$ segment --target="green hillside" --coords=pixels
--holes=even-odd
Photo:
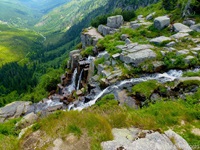
[[[96,1],[90,0],[72,0],[71,2],[54,9],[54,10],[43,16],[39,23],[36,24],[35,27],[38,30],[45,32],[50,32],[54,31],[63,30],[64,28],[64,31],[70,28],[72,25],[77,23],[87,16],[88,14],[89,13],[98,8],[105,5],[106,4],[108,0],[100,0]]]
[[[0,24],[0,66],[6,63],[12,62],[15,61],[27,62],[30,55],[34,54],[34,52],[38,50],[39,46],[40,48],[43,41],[44,40],[42,36],[35,32],[27,30],[20,30],[6,25]]]

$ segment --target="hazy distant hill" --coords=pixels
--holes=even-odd
[[[13,1],[7,0],[0,0],[0,20],[19,27],[30,27],[37,23],[44,14],[50,11],[56,7],[60,6],[62,4],[69,2],[70,0],[27,0],[11,0]]]

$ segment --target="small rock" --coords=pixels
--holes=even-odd
[[[189,28],[195,31],[200,32],[200,22],[199,24],[193,25]]]
[[[189,26],[195,25],[195,21],[191,20],[185,20],[184,19],[183,24]]]
[[[176,45],[176,42],[173,41],[167,44],[166,43],[166,47],[172,47]]]
[[[189,50],[179,50],[181,51],[177,51],[176,53],[177,57],[179,55],[187,55],[189,52]]]
[[[130,39],[128,37],[125,41],[126,45],[131,44],[132,43]]]
[[[177,33],[171,36],[173,38],[177,39],[182,38],[190,35],[187,33],[179,33],[181,32]]]
[[[186,56],[188,57],[184,58],[184,62],[186,63],[190,63],[191,61],[192,60],[196,57],[192,56]]]
[[[163,36],[161,36],[150,40],[150,42],[155,44],[158,45],[159,45],[164,42],[171,41],[171,38]]]
[[[120,38],[121,38],[122,41],[124,41],[128,38],[130,37],[126,34],[122,34]]]
[[[191,32],[192,30],[187,26],[181,23],[177,23],[173,24],[173,31],[176,32]]]
[[[155,12],[154,12],[150,14],[146,17],[146,20],[152,20],[155,14]]]
[[[80,90],[79,89],[76,93],[77,96],[82,96],[83,94],[84,93]]]
[[[170,22],[170,18],[169,18],[165,16],[160,16],[162,17],[158,17],[154,19],[154,27],[159,30],[165,29],[164,28],[169,26]]]

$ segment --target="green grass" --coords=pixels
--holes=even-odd
[[[92,56],[93,54],[93,48],[95,47],[91,46],[89,47],[88,47],[85,49],[81,51],[81,55],[84,57],[89,56],[89,55]]]
[[[134,87],[133,85],[132,92],[135,96],[136,93],[139,93],[143,95],[148,99],[153,92],[155,90],[159,87],[159,83],[155,80],[148,80],[150,81],[142,82],[140,83],[135,85]]]
[[[32,31],[26,30],[21,30],[10,27],[9,27],[6,25],[0,25],[0,66],[6,63],[12,62],[15,61],[22,61],[22,63],[25,59],[27,61],[25,58],[29,56],[39,49],[36,48],[41,47],[41,43],[43,39],[41,36],[36,33]]]

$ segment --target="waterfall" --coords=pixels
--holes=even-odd
[[[83,101],[80,106],[74,107],[74,104],[72,104],[69,106],[69,110],[71,109],[75,110],[79,110],[80,111],[85,108],[89,107],[95,104],[97,100],[103,96],[104,95],[109,93],[115,89],[120,88],[121,88],[127,84],[129,83],[134,84],[135,84],[146,81],[151,80],[157,80],[159,82],[164,83],[169,81],[173,81],[177,78],[181,77],[183,73],[182,71],[172,70],[171,70],[167,72],[162,74],[158,73],[150,75],[144,76],[146,77],[134,78],[122,81],[115,85],[112,85],[106,88],[101,92],[97,95],[96,94],[95,98],[87,103],[83,103]]]
[[[75,91],[76,87],[76,78],[77,72],[77,68],[76,68],[73,73],[72,80],[71,84],[69,86],[65,87],[64,92],[64,93],[69,94],[71,94],[74,89]]]
[[[76,91],[77,90],[79,90],[80,86],[80,84],[83,72],[83,68],[81,72],[82,73],[80,73],[78,82],[77,87]]]

